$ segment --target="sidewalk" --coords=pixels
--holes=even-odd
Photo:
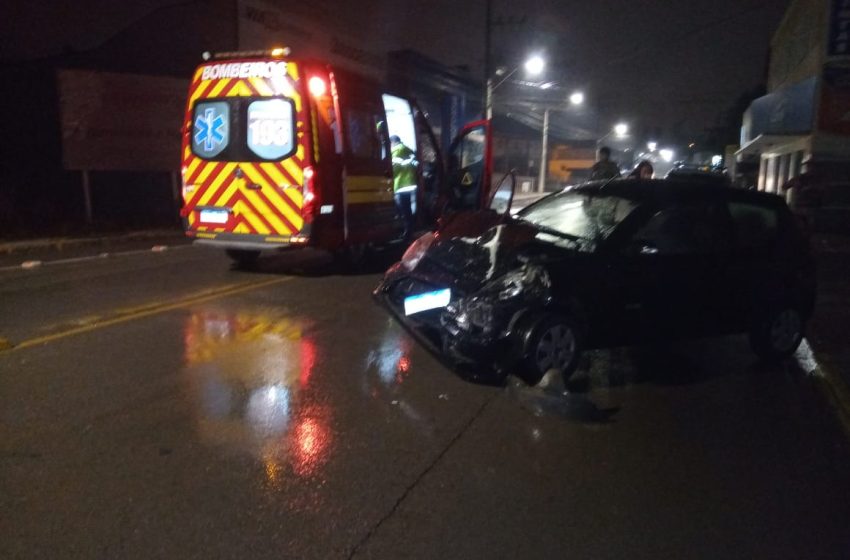
[[[186,244],[190,242],[179,228],[172,229],[160,229],[76,237],[60,237],[10,241],[0,241],[0,267],[13,266],[28,262],[48,261],[99,255],[105,253],[109,253],[148,249],[158,246]]]
[[[817,360],[821,366],[824,388],[832,401],[837,406],[840,417],[845,426],[850,430],[850,237],[846,236],[815,235],[812,239],[812,247],[815,253],[818,269],[818,297],[814,315],[809,325],[807,337]]]

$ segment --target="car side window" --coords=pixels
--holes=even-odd
[[[377,113],[359,109],[353,109],[348,111],[346,122],[348,133],[349,154],[357,158],[377,160],[382,160],[386,158],[386,152],[383,140],[386,132],[383,120]]]
[[[732,237],[731,227],[727,215],[714,205],[694,205],[692,206],[673,206],[659,210],[637,231],[627,246],[627,252],[631,254],[656,255],[674,255],[719,253],[728,250]]]
[[[778,216],[776,210],[764,206],[743,202],[729,202],[728,207],[732,220],[736,237],[736,247],[744,249],[751,249],[765,246],[775,241],[778,234]]]

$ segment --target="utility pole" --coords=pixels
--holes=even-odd
[[[542,145],[540,167],[538,192],[543,193],[545,190],[545,185],[548,172],[548,145],[549,123],[550,110],[547,106],[544,110],[544,114],[542,134]]]
[[[485,59],[484,63],[485,77],[485,116],[488,120],[492,118],[492,89],[491,62],[491,40],[492,18],[492,0],[486,0],[485,7]]]

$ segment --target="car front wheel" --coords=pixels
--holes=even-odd
[[[579,333],[573,321],[565,317],[559,316],[548,316],[538,323],[533,329],[527,340],[526,353],[523,365],[523,378],[532,385],[539,383],[545,374],[551,370],[558,370],[565,383],[569,380],[577,367],[581,350]]]
[[[799,311],[792,307],[782,307],[763,314],[757,321],[750,333],[750,343],[755,353],[765,361],[777,361],[793,355],[802,341],[804,334],[804,320]]]

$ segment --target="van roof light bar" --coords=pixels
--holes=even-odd
[[[265,50],[233,51],[212,53],[209,51],[202,52],[202,59],[206,61],[213,59],[215,60],[232,59],[259,58],[275,57],[274,58],[289,56],[292,50],[288,47],[274,47],[276,48]]]

